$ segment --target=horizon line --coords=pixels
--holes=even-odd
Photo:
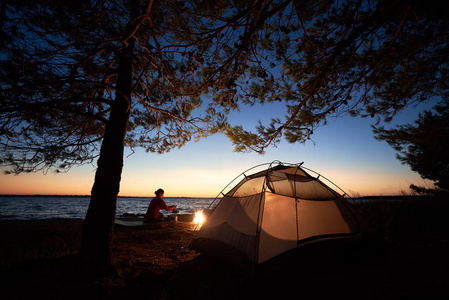
[[[0,197],[91,197],[91,195],[63,194],[0,194]],[[377,197],[381,198],[394,197],[407,197],[426,196],[424,195],[405,194],[401,193],[396,194],[392,193],[383,194],[361,195],[352,197],[347,194],[345,195],[349,198],[355,199],[360,198],[370,198]],[[218,198],[218,196],[213,196],[215,197],[209,196],[210,197],[204,196],[169,196],[163,198],[184,198],[188,199],[193,198]],[[134,196],[118,195],[117,198],[151,198],[155,196]]]
[[[8,196],[13,197],[11,196],[20,197],[91,197],[91,195],[68,194],[0,194],[0,198],[2,196]],[[197,196],[167,196],[163,198],[215,198],[217,197]],[[134,196],[118,195],[118,197],[131,198],[151,198],[155,196]]]

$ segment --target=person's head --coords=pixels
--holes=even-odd
[[[164,190],[163,189],[159,189],[155,191],[155,195],[158,196],[162,197],[164,193]]]

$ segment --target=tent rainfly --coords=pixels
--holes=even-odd
[[[362,235],[364,230],[364,222],[344,197],[322,182],[325,178],[300,164],[285,164],[278,162],[254,167],[241,174],[245,177],[227,193],[222,192],[223,197],[201,228],[191,244],[191,248],[201,253],[214,255],[237,264],[245,262],[256,263],[262,263],[282,253],[306,244],[327,239],[358,237]],[[265,169],[250,175],[244,175],[249,171],[265,165]],[[312,172],[318,177],[310,176]]]

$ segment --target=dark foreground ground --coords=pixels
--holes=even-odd
[[[198,254],[187,247],[195,234],[195,226],[190,223],[166,223],[161,228],[143,227],[116,227],[113,248],[120,277],[89,280],[80,275],[77,256],[81,237],[82,220],[64,219],[21,221],[0,221],[0,299],[255,299],[259,297],[281,299],[354,299],[449,299],[449,201],[412,201],[408,202],[359,204],[360,208],[386,242],[352,241],[325,242],[302,247],[297,250],[278,257],[254,269],[239,270],[216,259]]]

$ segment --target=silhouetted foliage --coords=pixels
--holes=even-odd
[[[211,120],[206,116],[191,116],[192,111],[200,106],[198,79],[194,69],[198,65],[189,55],[195,52],[195,36],[191,39],[180,29],[188,25],[190,30],[197,18],[180,2],[162,2],[150,15],[151,1],[73,1],[62,3],[58,1],[18,1],[7,4],[6,17],[2,27],[1,64],[1,150],[2,164],[11,166],[14,173],[47,170],[53,167],[57,170],[66,170],[75,164],[90,163],[97,157],[116,93],[124,93],[116,89],[121,58],[127,50],[132,57],[132,76],[130,116],[127,127],[126,144],[131,147],[144,146],[147,150],[161,153],[182,145],[193,137],[203,137],[211,128]],[[178,41],[182,33],[183,43]],[[181,9],[186,17],[182,18]]]
[[[218,1],[88,0],[71,1],[39,0],[1,1],[0,18],[0,163],[14,173],[54,169],[65,171],[75,164],[91,163],[97,159],[97,169],[82,242],[97,253],[90,258],[102,266],[110,264],[110,243],[123,163],[124,147],[143,147],[148,151],[161,153],[183,145],[188,141],[224,130],[239,151],[252,150],[262,153],[270,145],[275,145],[283,136],[290,142],[303,142],[308,140],[317,127],[324,125],[329,118],[351,114],[388,119],[404,107],[447,92],[448,30],[447,5],[439,1],[383,1],[369,0],[347,1],[312,0],[298,1]],[[270,123],[261,122],[254,133],[237,124],[229,125],[225,114],[246,105],[259,105],[272,102],[285,102],[285,115],[274,115]]]
[[[272,2],[256,1],[217,2],[213,6],[206,1],[181,2],[123,1],[80,1],[64,5],[51,1],[38,2],[22,0],[8,5],[8,13],[2,22],[2,123],[7,125],[2,126],[2,161],[14,165],[13,172],[30,171],[55,166],[63,170],[74,164],[90,162],[97,157],[100,142],[116,90],[118,54],[128,42],[133,42],[133,103],[127,131],[127,145],[161,153],[183,145],[186,141],[226,128],[226,113],[245,104],[253,105],[282,101],[287,109],[267,123],[264,119],[254,133],[240,126],[227,127],[226,132],[239,151],[250,150],[261,152],[284,137],[290,142],[303,142],[309,139],[317,127],[324,125],[329,118],[347,115],[361,115],[389,121],[403,107],[424,101],[446,92],[448,25],[448,9],[443,1],[276,1]],[[203,103],[207,104],[202,114],[191,115]],[[36,116],[36,110],[47,112]],[[51,127],[51,134],[43,133]]]
[[[0,109],[1,131],[0,150],[1,164],[10,167],[10,172],[15,173],[54,169],[65,171],[75,164],[97,161],[98,166],[91,194],[91,200],[85,221],[81,253],[90,269],[96,272],[110,272],[112,263],[110,250],[117,197],[123,164],[123,146],[144,147],[148,150],[161,153],[183,145],[192,138],[199,138],[226,128],[225,113],[237,107],[233,99],[236,87],[233,80],[244,74],[247,67],[261,69],[257,45],[253,38],[266,19],[282,11],[289,2],[273,3],[216,3],[212,5],[207,2],[153,1],[126,0],[118,1],[92,1],[84,0],[73,2],[22,0],[8,3],[2,2],[0,59],[1,73]],[[215,96],[208,107],[199,113],[193,115],[193,110],[201,105],[201,93],[210,92]]]
[[[435,188],[421,187],[415,185],[411,185],[412,189],[420,193],[440,194],[444,193],[449,195],[449,102],[447,99],[434,107],[434,111],[424,111],[415,122],[415,125],[410,124],[398,126],[394,129],[386,129],[383,127],[373,128],[378,140],[385,141],[398,152],[397,157],[401,162],[410,166],[412,170],[421,175],[421,177],[435,182]]]
[[[398,111],[407,106],[417,104],[447,92],[449,8],[443,1],[293,1],[292,11],[286,9],[277,16],[279,23],[264,27],[264,32],[258,35],[261,47],[269,59],[260,64],[271,65],[271,70],[254,70],[252,80],[245,90],[234,97],[245,103],[254,104],[282,101],[286,104],[285,116],[279,115],[268,124],[264,122],[258,126],[256,132],[251,132],[244,128],[237,126],[227,131],[238,150],[252,149],[261,152],[269,145],[279,141],[283,135],[288,142],[303,142],[309,139],[317,128],[326,124],[328,119],[347,115],[371,117],[377,122],[391,120]]]

